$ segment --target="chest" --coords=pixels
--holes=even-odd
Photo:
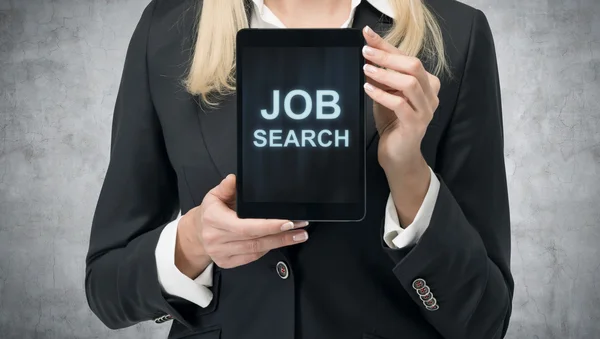
[[[191,96],[164,79],[159,79],[155,85],[163,93],[168,93],[155,98],[155,107],[160,118],[166,149],[172,166],[177,173],[182,211],[186,211],[191,208],[200,204],[208,191],[215,186],[227,175],[231,173],[235,174],[237,165],[237,141],[236,102],[233,95],[222,101],[219,107],[211,109],[203,109],[196,98]],[[367,141],[366,145],[367,185],[367,193],[371,192],[370,188],[377,187],[379,192],[387,194],[387,182],[378,162],[377,151],[379,139],[375,128],[372,110],[373,102],[368,99],[366,114]],[[443,127],[436,118],[430,125],[422,142],[422,152],[429,165],[434,169],[438,145],[442,135]]]
[[[188,94],[182,84],[189,60],[189,40],[184,29],[178,32],[170,31],[169,35],[152,49],[149,58],[149,81],[154,105],[161,124],[166,150],[173,168],[177,174],[182,212],[200,204],[208,191],[219,183],[227,174],[236,173],[237,161],[237,110],[235,93],[222,98],[218,106],[213,108],[208,108],[200,104],[200,98]],[[439,94],[440,104],[421,144],[422,153],[431,167],[435,168],[438,147],[451,115],[456,97],[456,87],[454,83],[442,83],[442,88]],[[373,116],[373,101],[365,95],[366,111],[365,115],[367,172],[367,194],[388,195],[387,182],[377,160],[378,139]],[[372,27],[377,27],[377,21],[358,24],[368,24]]]

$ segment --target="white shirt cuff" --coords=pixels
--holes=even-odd
[[[192,280],[181,272],[175,265],[175,249],[178,223],[181,217],[178,217],[164,228],[160,235],[155,252],[157,266],[158,278],[160,284],[166,293],[185,299],[203,308],[209,305],[213,297],[212,291],[208,288],[212,286],[213,280],[213,263],[210,264],[196,279]]]
[[[384,230],[383,238],[387,246],[393,249],[399,249],[416,244],[429,226],[439,191],[440,183],[438,179],[431,168],[429,168],[431,177],[429,187],[423,202],[417,213],[413,222],[405,228],[401,227],[395,205],[391,193],[388,198],[385,211]]]

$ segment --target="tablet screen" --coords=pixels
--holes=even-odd
[[[364,138],[361,121],[362,69],[361,58],[356,47],[296,47],[262,46],[258,47],[246,47],[241,59],[241,88],[242,156],[244,201],[254,203],[357,203],[362,201],[364,192],[361,186],[364,164],[361,158],[363,144],[360,138]]]

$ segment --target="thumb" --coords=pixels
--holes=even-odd
[[[213,193],[216,197],[222,201],[226,202],[230,202],[235,200],[236,190],[236,176],[232,174],[228,174],[220,183],[220,184],[213,189]]]

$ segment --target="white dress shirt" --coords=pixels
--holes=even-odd
[[[193,280],[181,273],[175,265],[175,249],[177,230],[180,216],[164,228],[159,238],[155,253],[159,282],[166,293],[183,298],[201,307],[207,307],[213,297],[211,290],[213,274],[213,263],[210,264],[200,276]],[[403,229],[400,225],[398,215],[390,193],[385,209],[384,232],[383,239],[386,245],[393,249],[397,249],[416,244],[429,225],[437,198],[440,184],[438,179],[430,168],[431,178],[429,188],[422,204],[413,222]],[[249,27],[256,28],[286,28],[283,24],[264,3],[263,0],[253,0],[254,8]],[[393,18],[393,12],[387,0],[367,0],[371,5],[384,14]],[[340,28],[350,27],[356,8],[362,0],[351,0],[351,12],[348,19]]]

